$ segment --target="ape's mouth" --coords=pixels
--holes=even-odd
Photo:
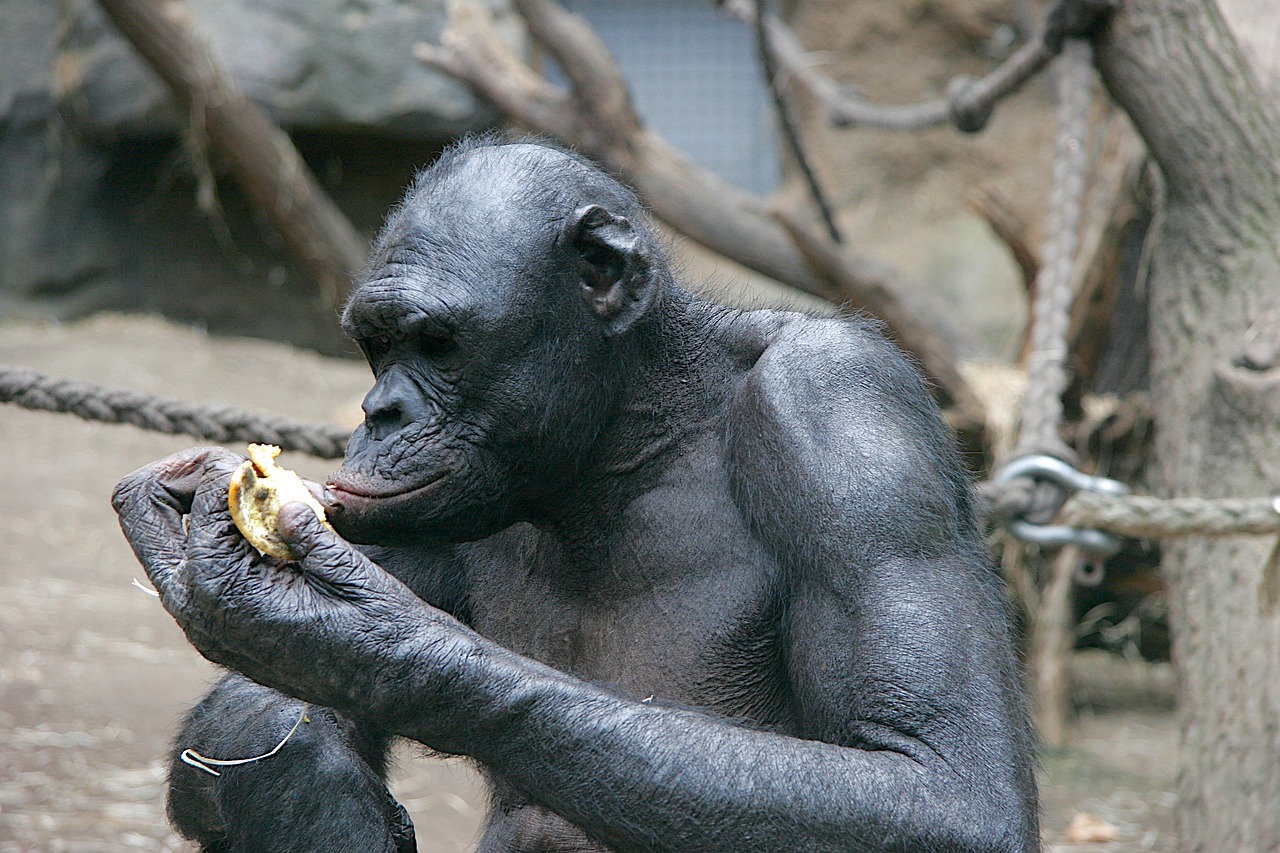
[[[426,480],[404,485],[362,476],[353,472],[339,471],[329,479],[321,499],[327,518],[339,535],[352,542],[366,544],[388,544],[414,528],[413,520],[426,510],[419,504],[431,501],[430,494],[448,481],[443,472]]]
[[[388,502],[402,502],[411,501],[438,486],[445,478],[445,473],[438,474],[425,481],[406,485],[357,476],[351,476],[339,471],[330,478],[326,484],[324,503],[327,510],[331,507],[340,513],[347,507]]]

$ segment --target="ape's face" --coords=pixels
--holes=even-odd
[[[600,197],[593,179],[608,180],[559,152],[531,145],[479,148],[427,173],[389,223],[374,249],[368,269],[346,309],[342,325],[363,349],[377,380],[364,402],[366,419],[350,440],[343,468],[330,479],[328,503],[335,527],[353,541],[404,544],[424,538],[479,539],[520,519],[533,501],[580,464],[611,407],[618,365],[609,357],[611,339],[625,332],[648,305],[622,284],[639,276],[637,236],[626,219],[606,209],[631,200]],[[555,192],[533,197],[522,187],[531,168],[563,171]]]

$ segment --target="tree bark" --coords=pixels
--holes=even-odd
[[[1127,110],[1164,174],[1166,189],[1164,225],[1152,254],[1151,301],[1153,392],[1156,422],[1155,485],[1164,496],[1249,497],[1280,494],[1280,118],[1275,103],[1262,97],[1256,80],[1215,6],[1207,0],[1131,0],[1122,4],[1099,46],[1097,63],[1114,98]],[[1190,851],[1280,851],[1280,615],[1258,593],[1272,541],[1251,538],[1187,539],[1168,541],[1163,566],[1169,587],[1182,742],[1179,815],[1182,849]]]

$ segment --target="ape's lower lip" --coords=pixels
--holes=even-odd
[[[434,487],[444,479],[444,474],[440,474],[422,483],[415,483],[399,488],[387,490],[375,489],[353,483],[343,478],[334,477],[326,485],[326,503],[335,503],[340,507],[351,502],[360,503],[412,498]]]

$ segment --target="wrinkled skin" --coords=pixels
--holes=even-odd
[[[323,490],[334,534],[294,504],[282,512],[283,534],[306,556],[294,564],[260,556],[234,532],[225,504],[226,482],[239,457],[217,449],[189,450],[126,477],[113,497],[126,534],[169,610],[202,654],[234,671],[194,710],[176,744],[212,755],[251,755],[271,748],[310,702],[314,719],[275,757],[213,776],[173,763],[169,811],[178,829],[210,850],[413,850],[412,828],[380,782],[387,742],[399,736],[476,760],[495,789],[481,851],[1029,851],[1038,847],[1031,748],[999,586],[982,553],[968,493],[947,434],[914,369],[866,323],[715,307],[679,288],[632,195],[580,158],[542,144],[481,141],[451,151],[421,177],[387,223],[342,320],[366,353],[377,379],[343,465]]]

